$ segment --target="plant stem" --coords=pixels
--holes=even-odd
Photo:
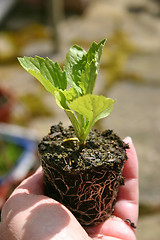
[[[80,140],[80,137],[81,129],[78,121],[74,115],[74,113],[70,111],[66,111],[65,109],[66,116],[67,115],[70,120],[75,131],[75,133],[78,139]]]

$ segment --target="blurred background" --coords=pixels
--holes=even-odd
[[[158,240],[160,236],[160,147],[160,62],[160,0],[137,0],[133,1],[125,0],[20,0],[0,0],[0,207],[15,186],[24,178],[32,173],[40,163],[37,154],[37,145],[40,139],[49,132],[50,126],[58,123],[61,119],[66,127],[70,124],[64,113],[56,105],[53,96],[44,90],[42,86],[32,77],[22,69],[17,60],[17,56],[32,56],[36,55],[49,58],[63,66],[66,53],[73,44],[78,44],[87,50],[93,41],[99,41],[107,37],[107,42],[103,53],[100,72],[96,84],[95,93],[117,99],[113,112],[109,117],[99,122],[96,127],[102,130],[110,128],[122,138],[130,135],[136,147],[139,160],[140,192],[140,216],[137,231],[137,240]]]

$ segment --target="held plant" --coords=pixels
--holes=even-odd
[[[66,56],[65,63],[63,71],[57,62],[53,62],[48,58],[44,59],[40,57],[36,56],[33,58],[29,57],[17,58],[24,69],[40,81],[42,85],[46,88],[46,90],[53,94],[56,100],[57,105],[65,111],[71,122],[75,131],[76,136],[79,142],[79,144],[83,145],[90,131],[96,122],[101,119],[108,116],[111,112],[113,108],[115,101],[109,98],[107,98],[101,95],[94,95],[93,92],[95,85],[96,78],[99,70],[101,57],[104,45],[105,46],[106,38],[98,43],[93,42],[87,53],[84,49],[76,45],[72,46]],[[70,87],[68,90],[68,84]]]
[[[62,70],[57,62],[53,62],[47,58],[44,59],[37,56],[34,58],[29,57],[19,58],[19,61],[26,71],[38,79],[48,91],[54,95],[57,103],[65,112],[69,118],[72,124],[68,129],[63,128],[62,124],[51,126],[50,131],[41,141],[38,146],[38,150],[40,157],[40,162],[42,166],[45,185],[45,191],[48,196],[56,200],[66,206],[83,226],[97,225],[109,218],[113,212],[119,187],[124,181],[122,173],[124,163],[127,158],[126,151],[127,146],[123,142],[112,130],[99,131],[92,128],[97,121],[109,115],[113,108],[115,101],[106,97],[93,94],[96,78],[99,70],[101,57],[104,45],[106,41],[105,39],[98,43],[93,43],[87,52],[77,45],[72,46],[66,56],[64,68]]]

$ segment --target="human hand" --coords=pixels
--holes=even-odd
[[[103,223],[97,226],[83,228],[78,222],[71,212],[64,206],[56,201],[43,195],[44,194],[43,177],[41,168],[38,169],[35,174],[22,182],[15,190],[5,204],[2,211],[2,221],[0,224],[0,240],[63,240],[61,239],[70,240],[89,240],[93,239],[96,240],[100,239],[107,240],[136,240],[135,229],[123,220],[129,219],[136,224],[138,217],[138,163],[136,153],[132,142],[130,138],[126,138],[124,141],[129,144],[130,148],[127,151],[128,159],[125,164],[123,172],[123,176],[125,177],[125,185],[120,187],[120,188],[114,211],[113,216],[111,217]]]

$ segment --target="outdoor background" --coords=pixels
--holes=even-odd
[[[63,66],[66,53],[71,46],[75,43],[83,47],[87,50],[93,41],[97,42],[107,37],[107,42],[103,53],[100,72],[96,84],[95,93],[104,95],[117,100],[113,111],[111,115],[97,124],[97,128],[102,129],[113,129],[122,139],[129,135],[134,143],[137,151],[139,162],[140,192],[140,216],[137,228],[137,240],[158,240],[160,236],[160,136],[160,0],[136,0],[132,1],[126,0],[72,0],[61,0],[57,1],[51,0],[12,0],[0,0],[0,86],[12,92],[16,99],[9,123],[24,127],[35,131],[38,139],[47,134],[51,125],[56,124],[62,120],[65,127],[70,124],[63,111],[56,106],[53,96],[44,90],[42,86],[37,81],[21,68],[17,60],[17,56],[31,56],[38,55],[44,57],[48,57],[54,61],[58,61]]]

